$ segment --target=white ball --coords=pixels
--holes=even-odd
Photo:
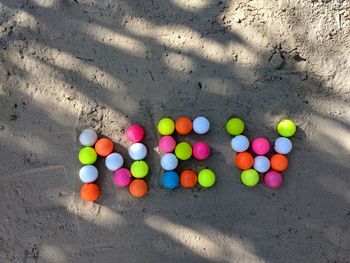
[[[96,167],[92,165],[86,165],[81,168],[79,172],[79,176],[82,182],[86,183],[90,183],[95,181],[97,179],[98,175],[98,171]]]
[[[112,153],[108,155],[105,160],[105,164],[108,169],[112,171],[116,171],[117,170],[123,166],[124,162],[122,155],[118,153]]]
[[[264,156],[256,156],[254,159],[254,163],[253,167],[256,171],[260,173],[264,173],[268,171],[270,167],[270,162],[268,158]]]
[[[203,134],[207,133],[210,127],[210,123],[208,119],[202,116],[198,116],[200,117],[196,117],[193,122],[193,129],[195,133],[199,134]]]
[[[134,160],[141,160],[145,158],[147,154],[147,149],[145,145],[141,143],[135,143],[131,145],[128,150],[129,156]]]
[[[235,137],[231,140],[231,145],[232,149],[236,152],[242,152],[246,151],[249,147],[249,141],[247,137],[243,135],[239,135]]]
[[[288,154],[292,149],[292,143],[290,139],[284,137],[280,137],[278,138],[277,138],[274,144],[274,148],[277,153],[284,154]]]
[[[97,140],[98,137],[96,132],[92,129],[88,128],[89,129],[84,129],[81,133],[79,137],[79,139],[80,143],[84,146],[93,146]]]
[[[178,160],[175,154],[169,153],[165,153],[161,158],[161,167],[165,170],[169,171],[173,170],[177,167],[178,163]]]

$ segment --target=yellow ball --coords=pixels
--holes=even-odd
[[[169,118],[164,118],[160,120],[157,127],[160,134],[163,135],[170,135],[174,132],[175,128],[175,124],[173,120]]]
[[[177,145],[175,149],[175,154],[178,159],[183,160],[188,160],[192,155],[192,148],[190,144],[186,142],[182,142],[178,144]]]
[[[198,183],[203,187],[209,188],[209,187],[213,186],[216,180],[216,178],[215,174],[212,170],[208,169],[202,169],[198,174]]]
[[[290,137],[294,135],[296,131],[296,125],[292,120],[288,119],[284,119],[279,122],[277,126],[277,131],[281,136],[286,137]]]

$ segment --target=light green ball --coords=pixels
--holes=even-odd
[[[140,160],[142,161],[134,161],[131,166],[131,174],[136,178],[144,178],[148,173],[149,169],[148,164],[144,161]]]
[[[277,126],[277,131],[281,136],[286,137],[290,137],[294,135],[296,131],[296,125],[292,120],[288,119],[284,119],[279,122]]]
[[[178,144],[177,145],[175,149],[175,155],[176,155],[178,159],[183,160],[188,160],[192,155],[192,148],[190,144],[186,142],[182,142]]]
[[[94,163],[97,159],[97,154],[93,147],[86,146],[88,147],[84,147],[79,151],[78,158],[81,163],[85,165],[90,165]]]
[[[209,187],[213,186],[216,180],[216,178],[215,174],[212,170],[208,169],[202,169],[198,174],[198,183],[203,187],[209,188]]]
[[[174,132],[175,128],[175,124],[173,120],[169,118],[164,118],[160,120],[157,127],[160,134],[163,135],[170,135]]]
[[[239,135],[243,133],[245,127],[244,123],[241,119],[237,118],[232,118],[227,122],[226,126],[226,130],[229,134],[234,136]]]
[[[244,170],[241,174],[241,180],[244,185],[251,187],[255,186],[259,181],[259,175],[257,171],[253,169],[247,169],[249,170]]]

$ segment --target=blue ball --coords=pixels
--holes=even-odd
[[[168,189],[174,189],[178,187],[179,185],[179,174],[174,171],[168,171],[163,174],[162,181],[163,186]]]

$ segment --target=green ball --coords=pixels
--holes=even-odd
[[[94,163],[97,159],[97,154],[93,147],[86,146],[88,147],[84,147],[79,151],[78,158],[81,163],[85,165],[90,165]]]
[[[239,135],[243,133],[245,127],[244,123],[241,119],[237,118],[232,118],[227,122],[226,126],[226,130],[229,134],[234,136]]]
[[[175,125],[173,120],[169,118],[164,118],[160,120],[157,127],[160,134],[163,135],[170,135],[174,132],[175,128]]]
[[[177,143],[175,150],[175,155],[176,155],[178,159],[183,160],[188,160],[192,155],[192,148],[190,144],[186,142],[182,142],[178,144]]]
[[[256,185],[259,181],[259,175],[257,171],[253,169],[247,169],[249,170],[244,170],[241,174],[241,180],[244,185],[251,187]]]
[[[142,161],[134,161],[131,166],[131,174],[136,178],[144,178],[148,173],[149,169],[148,164],[144,161],[140,160]]]
[[[202,169],[198,174],[198,183],[203,187],[209,188],[210,187],[214,185],[216,178],[215,174],[212,170],[208,169]]]
[[[288,119],[284,119],[279,122],[277,126],[277,131],[281,136],[286,137],[290,137],[294,135],[296,131],[296,125],[292,120]]]

